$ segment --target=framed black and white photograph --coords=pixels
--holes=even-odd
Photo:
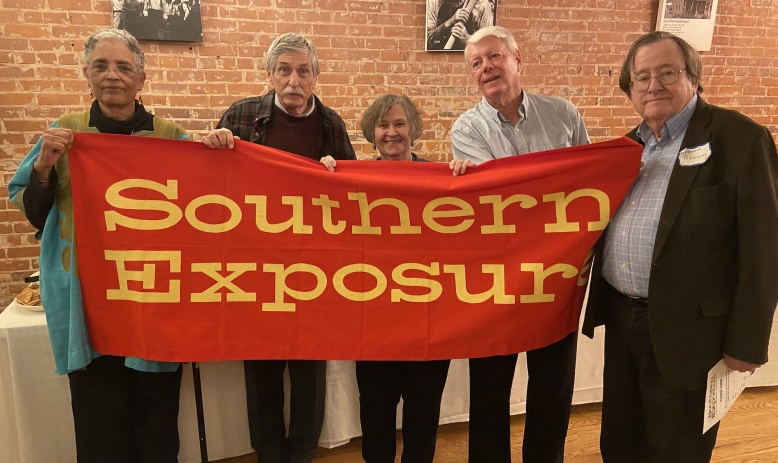
[[[464,51],[467,39],[480,28],[495,25],[496,21],[497,0],[426,0],[426,51]]]
[[[152,41],[202,42],[202,23],[200,5],[200,0],[112,0],[113,16],[114,27],[126,30],[139,40]]]

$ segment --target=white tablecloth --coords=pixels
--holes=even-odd
[[[67,377],[54,375],[53,358],[43,314],[30,311],[12,303],[0,316],[0,463],[51,463],[76,461]],[[242,366],[241,362],[202,363],[201,373],[209,458],[222,459],[251,452],[246,417],[246,405]],[[328,361],[325,422],[319,445],[333,448],[360,434],[358,398],[353,362]],[[601,401],[602,353],[603,336],[601,330],[594,341],[580,336],[574,403],[579,404]],[[191,369],[187,364],[183,378],[179,420],[181,443],[179,462],[186,463],[200,461],[199,445]],[[469,404],[466,360],[456,360],[452,362],[442,402],[441,423],[465,421]],[[749,382],[750,386],[777,385],[778,378],[778,317],[773,324],[773,341],[769,349],[772,362],[759,369]],[[512,414],[523,413],[525,409],[526,361],[521,354],[512,393]]]

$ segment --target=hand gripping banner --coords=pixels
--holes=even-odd
[[[489,161],[455,178],[445,163],[339,161],[335,173],[306,158],[241,141],[233,150],[210,150],[200,143],[138,137],[78,133],[69,154],[75,218],[77,255],[90,337],[97,352],[165,361],[199,361],[241,359],[433,359],[477,357],[520,352],[551,344],[577,329],[591,261],[591,250],[638,173],[642,148],[626,138],[590,145]]]

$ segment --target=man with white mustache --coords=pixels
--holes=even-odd
[[[268,50],[265,64],[273,89],[263,96],[247,98],[236,102],[223,114],[215,130],[202,139],[203,144],[213,149],[234,148],[234,140],[244,140],[296,154],[318,161],[329,156],[337,160],[356,160],[343,120],[333,110],[323,105],[313,93],[320,70],[316,51],[311,41],[297,33],[285,33],[275,39]],[[313,459],[323,425],[326,376],[324,360],[246,360],[244,364],[251,445],[257,452],[258,461],[264,463],[308,463]],[[283,374],[288,365],[291,386],[289,432],[285,433]]]
[[[450,166],[455,176],[483,161],[528,153],[588,144],[589,138],[580,114],[572,103],[561,98],[529,93],[523,90],[520,75],[523,63],[516,40],[507,28],[491,26],[479,30],[471,36],[465,49],[465,58],[475,84],[484,98],[473,108],[467,111],[452,125],[451,136],[453,156]],[[565,441],[571,408],[576,358],[577,332],[573,332],[552,345],[527,352],[528,379],[525,428],[522,451],[523,463],[558,463],[563,461]],[[509,463],[511,459],[510,432],[510,397],[518,354],[470,359],[470,400],[469,463]]]

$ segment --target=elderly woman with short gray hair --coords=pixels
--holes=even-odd
[[[389,463],[395,461],[396,447],[396,414],[399,401],[403,398],[402,421],[403,450],[401,459],[402,463],[433,463],[436,446],[436,437],[442,396],[451,360],[434,360],[430,361],[356,361],[356,374],[360,398],[360,419],[362,431],[362,455],[365,463]],[[415,142],[423,133],[423,124],[418,109],[406,95],[387,94],[378,98],[363,114],[361,125],[363,134],[379,153],[377,160],[427,162],[412,152]],[[337,162],[330,157],[320,160],[330,171],[334,171]]]
[[[105,29],[89,37],[85,43],[83,72],[94,99],[89,109],[63,115],[46,130],[20,165],[9,185],[9,195],[13,204],[24,212],[31,224],[37,228],[40,241],[41,294],[54,355],[56,373],[69,375],[78,462],[176,462],[179,449],[178,420],[179,395],[182,373],[181,364],[146,361],[138,358],[103,355],[92,348],[86,324],[77,262],[70,177],[68,166],[68,150],[83,132],[115,134],[186,140],[189,136],[181,126],[148,113],[140,101],[135,101],[146,80],[144,55],[137,40],[123,29]]]

